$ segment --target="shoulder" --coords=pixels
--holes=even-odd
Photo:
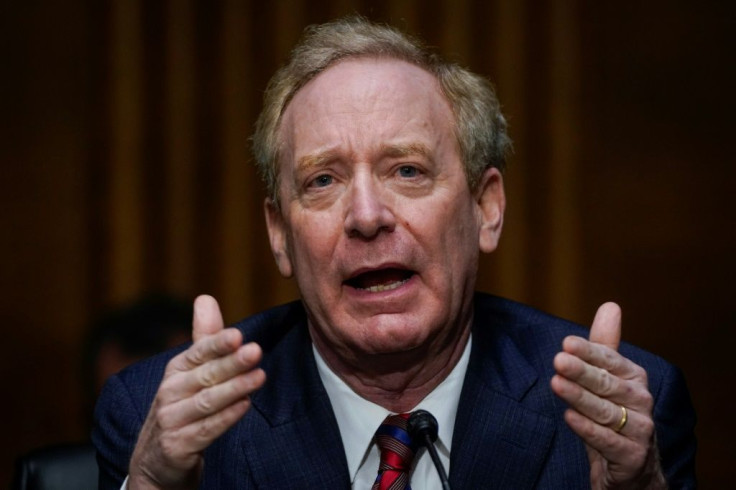
[[[589,337],[589,327],[564,319],[527,305],[507,299],[483,293],[476,293],[475,299],[474,336],[489,344],[501,342],[505,339],[513,344],[518,351],[532,363],[543,362],[545,372],[551,370],[550,360],[561,350],[562,340],[570,335]],[[677,369],[659,356],[623,341],[619,350],[621,354],[644,368],[650,376],[650,380],[656,384],[661,377],[679,376]]]
[[[243,333],[245,342],[252,341],[258,343],[267,355],[297,326],[305,324],[306,320],[306,314],[301,301],[294,301],[264,311],[248,317],[232,325]]]
[[[241,330],[245,342],[253,341],[260,345],[266,358],[277,347],[295,326],[305,323],[306,316],[301,302],[296,301],[268,309],[246,318],[230,326]],[[170,360],[191,346],[189,342],[129,366],[113,377],[111,381],[119,386],[124,386],[129,395],[133,398],[140,398],[142,402],[149,403],[154,397],[167,365]]]
[[[140,429],[160,384],[169,361],[189,347],[192,343],[187,343],[132,365],[109,379],[98,398],[95,414],[95,422],[92,438],[98,453],[101,488],[119,488],[128,471],[127,467]],[[291,340],[305,334],[306,328],[294,328],[306,324],[304,310],[300,303],[294,302],[259,313],[232,325],[242,331],[246,340],[259,342],[264,351],[264,362],[276,352],[294,352],[294,347],[284,350],[284,345],[296,346],[298,342]],[[219,443],[213,450],[223,450]],[[289,357],[285,354],[278,354],[282,358]]]

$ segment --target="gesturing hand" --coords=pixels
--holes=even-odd
[[[556,374],[551,381],[552,390],[571,407],[564,413],[566,422],[585,442],[591,466],[591,485],[593,489],[624,488],[667,488],[659,465],[652,414],[653,399],[648,389],[647,375],[645,370],[617,352],[621,335],[621,310],[615,303],[606,303],[599,308],[592,326],[589,340],[573,336],[565,338],[562,351],[554,359]]]
[[[243,344],[242,333],[235,329],[226,329],[217,302],[211,296],[199,296],[194,303],[193,336],[194,343],[190,348],[173,358],[167,365],[163,379],[141,431],[130,463],[128,489],[151,488],[196,488],[199,482],[203,461],[202,453],[212,442],[240,419],[250,407],[250,395],[264,384],[265,374],[257,365],[261,357],[260,347],[254,343]]]

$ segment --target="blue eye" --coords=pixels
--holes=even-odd
[[[408,178],[416,177],[418,174],[418,170],[416,167],[408,165],[404,165],[404,166],[399,167],[398,172],[401,177]]]
[[[325,187],[329,185],[333,182],[333,177],[327,174],[323,174],[318,176],[312,181],[312,185],[316,187]]]

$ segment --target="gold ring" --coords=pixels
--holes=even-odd
[[[622,415],[617,427],[613,430],[618,433],[619,432],[624,428],[627,423],[628,419],[627,409],[622,405],[620,405]]]

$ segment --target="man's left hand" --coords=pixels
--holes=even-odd
[[[592,326],[589,340],[574,336],[564,338],[562,351],[554,358],[554,366],[557,373],[551,380],[551,387],[555,394],[568,403],[570,407],[565,413],[566,422],[585,442],[591,466],[591,485],[593,489],[634,488],[667,488],[660,468],[652,413],[654,400],[648,389],[647,375],[644,369],[617,352],[621,335],[621,309],[614,303],[606,303],[599,308]]]

